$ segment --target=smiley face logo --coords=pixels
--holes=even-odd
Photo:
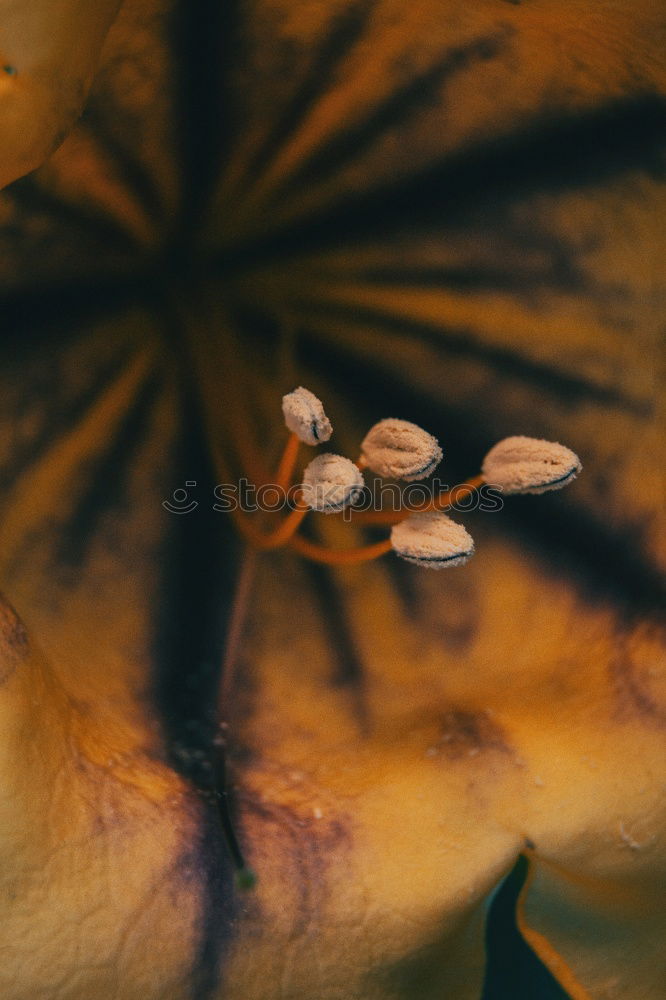
[[[185,488],[178,488],[174,491],[170,500],[163,500],[162,505],[168,512],[176,514],[188,514],[197,508],[199,504],[194,500],[189,500],[188,488],[197,486],[197,481],[186,481]]]

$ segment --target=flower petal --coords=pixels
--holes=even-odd
[[[73,999],[126,988],[142,996],[306,997],[431,995],[474,996],[481,981],[482,914],[490,894],[525,846],[557,875],[534,882],[526,913],[589,991],[604,996],[602,930],[610,925],[629,979],[651,991],[656,960],[641,942],[628,897],[642,898],[647,876],[634,857],[650,836],[663,783],[658,651],[650,632],[658,598],[661,427],[655,403],[662,195],[653,176],[665,94],[659,47],[663,15],[650,0],[624,5],[404,3],[185,3],[178,31],[165,31],[161,3],[126,0],[120,44],[106,55],[90,113],[46,170],[4,196],[12,253],[2,255],[16,335],[2,344],[3,413],[21,432],[6,469],[0,574],[48,650],[67,705],[3,774],[27,790],[38,754],[70,757],[40,797],[19,893],[8,886],[6,994],[40,994],[57,982]],[[276,398],[302,379],[330,402],[341,446],[347,454],[390,406],[445,438],[451,476],[468,476],[496,436],[520,433],[570,442],[590,470],[564,497],[511,502],[503,513],[468,515],[481,555],[443,581],[392,561],[347,572],[314,571],[277,552],[261,564],[248,624],[220,700],[230,728],[232,791],[260,881],[256,896],[232,902],[209,754],[222,622],[238,546],[217,522],[169,513],[161,503],[181,481],[209,493],[219,469],[271,465],[256,444],[276,422]],[[586,946],[579,950],[557,913],[563,885]],[[131,757],[80,777],[108,741]],[[234,427],[228,403],[236,372],[249,419]],[[333,545],[349,544],[350,528],[329,517],[317,530]],[[84,855],[73,835],[95,822],[109,833]],[[64,381],[52,344],[77,336]],[[146,966],[146,946],[158,935],[177,943]],[[132,873],[129,907],[108,892]],[[34,716],[29,679],[17,703]],[[663,889],[661,853],[655,847],[654,884]],[[185,97],[168,112],[171,78]],[[145,41],[148,58],[124,59]],[[157,905],[141,907],[155,884]],[[16,825],[1,838],[13,849]]]

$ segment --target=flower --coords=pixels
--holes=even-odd
[[[84,116],[52,158],[3,194],[2,266],[0,582],[8,598],[0,617],[0,838],[2,902],[0,995],[166,999],[199,996],[269,1000],[275,997],[479,997],[484,975],[484,922],[495,892],[522,855],[531,869],[517,909],[524,938],[573,997],[658,998],[663,936],[663,705],[658,613],[659,438],[654,379],[661,195],[652,171],[664,104],[658,49],[663,16],[653,3],[346,3],[126,0],[105,44]],[[281,396],[302,382],[327,401],[344,455],[388,412],[430,429],[444,444],[450,485],[474,471],[494,440],[517,433],[568,442],[587,469],[565,494],[507,500],[502,514],[472,510],[465,517],[479,554],[450,574],[428,574],[393,557],[352,568],[313,567],[290,549],[245,556],[217,487],[241,479],[266,483],[281,445],[275,414]],[[80,33],[57,31],[61,4],[47,4],[47,90],[85,60]],[[242,853],[259,877],[252,893],[235,892],[218,806],[226,786]],[[374,541],[341,515],[317,519],[315,542]],[[14,85],[25,79],[25,66],[10,53]],[[488,974],[502,976],[491,946]]]

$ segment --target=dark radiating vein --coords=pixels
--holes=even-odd
[[[97,143],[129,192],[133,192],[151,220],[157,224],[163,222],[165,217],[165,207],[161,191],[152,172],[133,154],[131,144],[121,142],[109,128],[105,115],[101,114],[95,102],[91,102],[84,112],[82,123],[91,130]]]
[[[316,316],[346,323],[350,329],[364,321],[371,323],[379,330],[411,337],[413,343],[425,343],[443,356],[448,355],[478,361],[505,377],[523,381],[559,398],[573,403],[594,402],[620,410],[643,415],[653,412],[651,402],[630,397],[617,390],[600,385],[582,376],[565,372],[545,362],[536,361],[507,348],[486,344],[477,338],[470,329],[451,329],[443,323],[436,325],[418,321],[370,307],[323,302],[319,304],[314,300],[305,307],[311,318],[309,327],[304,333],[304,341],[313,345],[323,340],[316,327]],[[245,304],[246,324],[250,324],[250,315],[258,310]],[[390,353],[390,338],[385,337],[386,354]],[[257,328],[266,327],[265,322],[256,324]]]
[[[37,287],[33,284],[26,288],[11,291],[0,299],[3,344],[10,347],[15,357],[21,357],[25,351],[41,346],[48,349],[49,344],[72,336],[69,330],[78,328],[84,323],[95,323],[102,319],[107,322],[136,304],[146,305],[146,289],[156,280],[153,272],[136,265],[130,273],[99,277],[89,280],[77,278]]]
[[[119,510],[127,499],[129,481],[134,470],[134,463],[150,429],[150,418],[160,386],[159,378],[152,376],[141,387],[114,435],[102,442],[99,452],[86,464],[85,473],[88,479],[87,488],[81,492],[70,513],[70,528],[59,535],[55,553],[59,567],[76,569],[82,566],[90,545],[94,540],[101,521],[114,508]]]
[[[624,290],[619,282],[596,282],[584,267],[583,260],[577,261],[571,245],[543,229],[537,220],[531,219],[529,227],[517,223],[511,209],[494,208],[485,211],[482,220],[473,220],[471,227],[460,230],[450,226],[426,229],[413,236],[404,263],[399,261],[399,252],[389,242],[384,252],[386,258],[375,264],[352,261],[338,271],[325,256],[308,262],[308,273],[321,282],[330,282],[337,277],[352,286],[369,283],[394,289],[444,288],[459,291],[493,291],[518,292],[524,297],[543,290],[571,293],[585,293],[586,297],[607,298],[621,296]],[[441,244],[443,259],[441,264],[427,259],[433,245]],[[446,250],[450,242],[459,262],[449,263],[451,253]],[[424,249],[424,260],[419,262],[419,241]]]
[[[406,288],[413,290],[441,288],[459,291],[495,291],[524,293],[533,290],[552,287],[553,272],[548,268],[541,269],[488,267],[475,265],[465,266],[415,266],[405,265],[360,268],[353,273],[352,283],[368,283],[381,287],[389,287],[393,290]],[[320,271],[320,275],[330,278],[330,274]]]
[[[288,141],[299,129],[319,100],[329,92],[341,69],[343,63],[362,36],[367,27],[376,5],[376,0],[357,0],[337,13],[312,61],[309,71],[287,106],[278,117],[265,141],[250,160],[247,170],[248,187],[260,175]]]
[[[172,44],[176,59],[174,79],[174,99],[176,111],[176,135],[181,166],[181,180],[182,186],[180,210],[172,228],[169,250],[177,258],[185,260],[194,245],[219,176],[221,165],[229,153],[236,130],[230,77],[238,57],[238,13],[241,0],[180,0],[175,12],[172,28]]]
[[[49,348],[53,345],[48,343],[40,348],[42,355],[46,354],[39,379],[35,380],[31,394],[22,398],[20,405],[25,406],[35,395],[44,410],[44,420],[41,434],[35,439],[17,448],[6,469],[0,471],[0,490],[9,488],[12,482],[16,480],[32,465],[36,464],[61,437],[69,435],[99,398],[116,380],[129,360],[134,348],[129,346],[114,355],[98,370],[92,373],[79,396],[67,406],[62,405],[62,384],[54,382],[53,375],[55,370]]]
[[[384,100],[372,106],[362,121],[350,123],[348,127],[341,130],[322,147],[314,151],[289,178],[286,184],[279,190],[278,195],[293,194],[301,185],[306,189],[341,170],[352,160],[357,160],[381,137],[400,127],[424,109],[433,106],[440,98],[440,91],[449,80],[478,61],[491,59],[501,50],[506,32],[497,32],[465,45],[451,50],[435,65],[414,73],[407,82],[393,89]]]
[[[187,331],[167,307],[164,320],[180,381],[182,437],[175,466],[183,481],[194,480],[203,503],[192,515],[176,516],[165,560],[164,590],[157,625],[158,646],[156,688],[174,767],[203,794],[205,820],[200,850],[205,872],[200,942],[193,970],[194,979],[193,1000],[204,1000],[218,991],[222,962],[229,944],[234,901],[232,863],[223,841],[230,822],[225,788],[217,786],[225,774],[214,744],[225,634],[231,601],[225,600],[233,591],[232,573],[236,555],[227,520],[215,516],[210,503],[216,481],[193,363],[186,347]],[[190,273],[200,231],[224,160],[228,156],[236,129],[230,83],[239,47],[237,22],[240,0],[179,0],[172,25],[172,48],[175,54],[174,95],[176,137],[181,173],[180,207],[166,242],[164,264],[182,280]]]
[[[666,605],[666,578],[645,554],[646,527],[635,517],[621,530],[608,525],[603,508],[596,512],[574,505],[564,496],[546,494],[539,498],[539,504],[529,504],[530,497],[513,497],[506,505],[508,531],[528,547],[536,548],[553,570],[568,573],[579,582],[585,596],[595,599],[601,596],[613,600],[630,619],[638,615],[662,615]]]
[[[335,659],[335,668],[331,683],[335,686],[349,690],[352,697],[353,711],[357,723],[365,733],[370,725],[365,687],[362,659],[353,636],[352,629],[331,569],[313,562],[306,562],[304,566],[310,578],[312,593],[318,601],[320,608],[320,620],[327,635],[329,648]]]
[[[234,893],[231,859],[225,847],[220,811],[228,806],[217,782],[220,771],[215,741],[222,655],[234,583],[233,574],[237,559],[237,543],[227,520],[214,513],[211,502],[216,481],[193,365],[186,348],[186,335],[179,318],[182,312],[171,304],[162,308],[169,352],[179,379],[181,437],[172,462],[175,489],[189,480],[198,484],[188,492],[200,505],[192,514],[169,514],[169,539],[160,558],[162,592],[156,619],[156,699],[164,727],[171,763],[201,794],[204,818],[199,854],[205,879],[199,945],[193,970],[196,982],[192,1000],[205,1000],[217,989],[221,963],[229,941]]]
[[[502,531],[512,534],[528,547],[533,547],[544,565],[550,566],[554,573],[564,573],[576,583],[584,597],[592,602],[611,601],[627,616],[661,613],[666,603],[666,583],[658,568],[645,556],[641,528],[617,528],[607,522],[603,509],[593,512],[573,504],[562,493],[538,497],[511,497],[506,500],[502,514]],[[469,474],[469,455],[482,456],[496,440],[497,432],[474,409],[447,405],[445,398],[434,399],[421,393],[378,359],[366,359],[351,355],[343,349],[304,337],[301,342],[299,360],[329,382],[333,390],[353,400],[355,417],[369,426],[386,414],[387,399],[392,410],[429,429],[446,442],[448,478],[452,481],[460,481]],[[455,427],[455,434],[445,435],[441,430],[447,427]]]
[[[518,264],[513,262],[505,267],[473,263],[457,265],[385,265],[361,267],[354,271],[349,280],[350,286],[361,283],[389,287],[393,290],[406,288],[416,290],[438,288],[476,292],[518,292],[525,297],[534,291],[549,290],[590,292],[590,283],[572,266],[563,274],[558,261],[550,262],[542,267],[530,267],[529,255],[530,247],[525,246],[527,260]],[[330,280],[332,274],[320,267],[316,276]],[[599,296],[605,292],[601,287]]]
[[[402,604],[406,617],[415,621],[419,618],[421,611],[419,603],[419,592],[414,583],[414,575],[410,566],[400,559],[385,559],[385,570],[391,582],[392,589]]]
[[[133,234],[120,221],[102,210],[95,210],[92,202],[85,205],[70,202],[47,190],[39,184],[32,174],[16,182],[11,186],[11,195],[21,211],[25,211],[29,216],[42,213],[61,225],[63,230],[71,237],[71,228],[85,235],[86,243],[92,240],[107,252],[131,255],[137,251],[137,244]],[[55,231],[57,239],[58,233],[57,227]]]
[[[506,377],[525,381],[555,396],[576,403],[589,401],[640,415],[649,415],[653,407],[649,401],[633,398],[620,391],[597,383],[583,376],[564,371],[548,363],[531,359],[509,348],[486,344],[470,329],[456,329],[447,327],[445,323],[433,325],[402,317],[370,307],[321,303],[321,307],[310,306],[312,313],[345,321],[351,324],[366,321],[385,331],[412,336],[415,342],[426,343],[438,352],[479,361]]]
[[[662,152],[666,119],[666,98],[651,96],[612,101],[602,107],[558,118],[544,117],[507,136],[470,145],[399,181],[381,183],[364,192],[345,192],[319,209],[263,238],[255,238],[219,256],[217,266],[227,273],[321,249],[362,243],[406,233],[417,234],[422,227],[456,225],[492,207],[516,200],[525,201],[533,194],[558,194],[597,185],[629,171],[640,170],[659,177],[665,172]]]

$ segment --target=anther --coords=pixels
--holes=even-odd
[[[341,511],[355,501],[364,487],[363,476],[355,464],[343,456],[327,453],[318,456],[306,467],[301,488],[301,500],[308,507],[319,512],[330,513]]]
[[[414,513],[391,529],[391,545],[396,554],[407,561],[426,568],[439,569],[461,565],[467,562],[474,552],[474,543],[472,538],[462,525],[458,524],[442,512],[434,512]]]
[[[304,387],[299,387],[283,397],[282,406],[286,426],[291,431],[304,443],[311,445],[317,445],[329,440],[333,431],[331,424],[326,415],[322,403],[314,394]]]
[[[367,434],[361,445],[361,463],[382,477],[402,479],[408,481],[420,480],[430,475],[442,459],[442,451],[437,441],[432,435],[413,423],[395,418],[387,418],[374,425]]]
[[[513,436],[505,439],[496,444],[485,457],[482,468],[482,474],[485,481],[500,488],[507,494],[525,493],[538,494],[564,487],[575,478],[582,468],[580,461],[575,453],[561,444],[522,436]]]

